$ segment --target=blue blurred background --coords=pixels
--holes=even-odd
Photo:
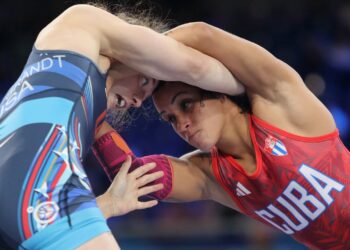
[[[300,73],[308,87],[320,98],[333,114],[343,140],[348,148],[350,144],[350,103],[350,1],[306,0],[282,1],[278,0],[222,0],[218,1],[210,0],[153,0],[156,15],[173,20],[177,24],[192,21],[205,21],[257,43],[267,49],[279,58],[292,66]],[[109,224],[116,237],[124,249],[306,249],[289,237],[244,217],[225,207],[209,202],[199,202],[188,204],[160,204],[156,208],[145,211],[137,211],[122,217],[110,219]],[[0,100],[19,75],[25,63],[37,34],[45,25],[66,8],[78,2],[74,1],[12,1],[6,0],[0,2]],[[149,102],[146,109],[139,112],[133,124],[124,130],[123,135],[137,155],[161,153],[179,156],[193,149],[178,138],[167,124],[160,122],[153,111],[151,102]],[[101,169],[96,169],[93,157],[88,157],[85,164],[96,194],[102,193],[108,186],[108,181]],[[123,1],[132,6],[136,1]]]

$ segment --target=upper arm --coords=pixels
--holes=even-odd
[[[185,156],[180,159],[171,157],[169,157],[173,167],[173,189],[165,201],[180,201],[178,202],[189,201],[202,200],[209,199],[209,177],[204,169],[208,169],[211,165],[210,161],[210,157],[205,156],[201,156],[196,150],[195,153],[190,154]]]
[[[225,65],[241,83],[245,85],[250,92],[256,93],[267,98],[272,100],[275,96],[277,88],[282,87],[286,84],[300,84],[302,81],[297,72],[285,63],[280,60],[259,45],[220,29],[205,23],[199,22],[180,26],[169,33],[169,36],[179,40],[185,44],[211,56],[217,59]]]
[[[231,94],[238,94],[243,92],[243,88],[236,80],[226,67],[218,60],[183,44],[169,37],[142,26],[125,24],[123,27],[123,36],[119,38],[119,45],[113,53],[118,60],[143,73],[150,77],[161,80],[172,81],[181,81],[204,89]]]
[[[89,58],[96,63],[98,62],[100,54],[101,42],[99,32],[95,27],[97,23],[95,16],[98,16],[97,8],[87,5],[74,5],[66,10],[45,27],[39,34],[35,42],[36,48],[42,50],[66,50],[75,52],[83,55]],[[92,20],[96,23],[92,24]]]
[[[196,50],[186,46],[175,40],[145,27],[127,23],[116,16],[101,9],[87,5],[77,5],[68,9],[42,30],[37,39],[36,46],[40,49],[58,49],[71,50],[87,56],[96,62],[101,55],[113,58],[150,77],[161,80],[180,81],[195,85],[199,85],[209,90],[231,93],[237,92],[237,84],[229,71],[218,61]],[[223,85],[221,79],[226,83],[231,82],[232,86],[227,86]]]
[[[334,121],[330,113],[326,108],[312,93],[306,86],[298,73],[287,64],[277,58],[263,48],[254,43],[233,35],[212,26],[210,33],[211,41],[217,41],[217,46],[213,46],[212,55],[224,63],[242,83],[244,83],[247,87],[250,98],[253,113],[261,118],[278,127],[292,133],[305,136],[317,136],[326,134],[334,131],[335,127]],[[220,48],[216,52],[216,48]]]
[[[118,60],[139,71],[151,77],[164,80],[184,80],[192,82],[200,72],[202,68],[201,56],[192,56],[201,53],[187,47],[172,39],[143,26],[133,25],[128,23],[114,15],[106,11],[93,6],[81,4],[73,6],[69,8],[43,29],[40,33],[36,41],[36,46],[40,49],[58,49],[71,50],[82,54],[97,62],[99,54]]]
[[[330,113],[322,103],[308,90],[299,74],[287,64],[277,58],[260,46],[254,43],[207,24],[199,22],[180,26],[171,31],[168,35],[188,45],[221,61],[246,88],[251,102],[252,109],[254,114],[274,125],[289,132],[306,136],[313,136],[320,135],[331,132],[335,129],[335,124]]]

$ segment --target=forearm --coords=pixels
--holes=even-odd
[[[203,72],[195,83],[191,84],[198,87],[204,89],[211,91],[218,92],[230,95],[238,95],[244,92],[245,88],[223,64],[219,61],[211,57],[207,56],[206,60],[204,59],[202,68]]]
[[[227,68],[220,62],[216,59],[197,50],[184,45],[168,37],[150,30],[137,26],[131,26],[131,30],[128,34],[128,47],[124,50],[119,50],[119,60],[133,68],[147,75],[156,79],[168,81],[178,81],[187,83],[207,90],[231,94],[241,94],[244,90],[242,85],[238,82]],[[141,36],[143,37],[142,41],[138,38]]]
[[[169,31],[166,35],[188,46],[200,51],[217,59],[227,66],[233,74],[241,80],[243,84],[247,84],[247,80],[245,71],[249,71],[249,61],[255,64],[255,67],[250,67],[255,69],[258,67],[256,53],[260,54],[260,51],[252,44],[250,42],[210,25],[202,22],[195,22],[181,25]],[[254,73],[248,75],[253,75],[257,72],[251,72]]]
[[[227,66],[230,65],[229,69],[235,71],[235,73],[239,73],[236,69],[240,67],[249,66],[249,62],[258,66],[256,60],[260,61],[262,56],[264,60],[273,55],[258,45],[247,40],[220,29],[216,27],[203,22],[194,22],[177,26],[166,33],[166,35],[190,47],[202,52],[215,58],[223,63]]]
[[[153,155],[142,157],[135,157],[123,139],[106,123],[102,127],[96,138],[93,148],[94,153],[110,180],[114,179],[128,155],[132,155],[133,159],[130,171],[133,171],[146,163],[155,162],[157,166],[148,173],[161,171],[165,174],[150,185],[163,184],[164,188],[156,192],[153,192],[150,196],[156,199],[171,202],[186,202],[198,200],[208,199],[208,179],[203,168],[210,169],[209,155],[204,156],[195,152],[181,159],[173,157],[161,155]]]
[[[260,46],[247,40],[205,23],[199,22],[181,25],[169,31],[167,35],[183,43],[217,59],[225,65],[233,74],[238,79],[248,88],[263,91],[267,88],[266,87],[279,82],[288,81],[297,77],[296,72],[286,64],[279,60],[266,50]]]
[[[87,56],[97,63],[100,54],[118,61],[119,61],[133,69],[155,79],[170,81],[179,81],[204,88],[209,90],[222,92],[230,94],[241,92],[241,88],[237,88],[237,83],[230,73],[223,65],[212,58],[196,50],[186,46],[171,38],[156,32],[146,27],[136,25],[132,25],[111,14],[101,9],[87,5],[77,5],[70,8],[61,15],[51,24],[40,33],[35,45],[42,49],[52,48],[57,49],[65,49],[72,50]]]

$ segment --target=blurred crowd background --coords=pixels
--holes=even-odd
[[[309,88],[320,98],[333,114],[343,140],[349,149],[350,143],[350,84],[350,2],[345,0],[290,0],[284,1],[276,0],[152,0],[156,15],[170,20],[173,25],[193,21],[205,21],[259,44],[290,65],[298,71]],[[198,202],[187,204],[170,204],[162,203],[155,208],[144,211],[138,211],[109,221],[109,225],[123,249],[306,249],[287,236],[244,217],[229,209],[211,202]],[[1,0],[0,5],[0,101],[7,90],[20,74],[33,45],[36,36],[43,27],[66,8],[81,1],[49,1]],[[152,109],[152,103],[148,102],[145,108],[135,113],[135,121],[121,133],[137,155],[160,153],[179,156],[193,149],[177,137],[168,125],[159,120]],[[94,159],[90,156],[85,162],[86,168],[97,195],[103,192],[109,184],[101,169],[96,169]],[[122,2],[130,7],[136,3],[131,0]],[[109,1],[109,3],[120,3],[120,1]]]

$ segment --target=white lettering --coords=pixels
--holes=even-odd
[[[292,181],[283,193],[283,194],[287,197],[298,207],[312,220],[316,219],[325,209],[325,205],[321,202],[314,196],[310,194],[308,194],[306,189],[296,182]],[[312,204],[312,206],[317,209],[316,210],[312,212],[306,205],[307,203]],[[299,195],[300,193],[300,198],[297,197],[294,193],[296,191]]]
[[[32,65],[30,68],[29,74],[31,75],[35,73],[38,73],[40,70],[40,62],[36,63],[37,68],[36,66],[35,68],[35,65]]]
[[[53,60],[50,58],[43,58],[45,59],[41,60],[41,66],[42,70],[46,70],[52,67],[53,65]]]
[[[14,85],[17,87],[17,86],[21,85],[24,79],[29,77],[35,73],[38,73],[42,71],[47,70],[53,67],[55,63],[58,63],[58,65],[61,69],[63,66],[63,62],[62,58],[67,57],[64,55],[56,55],[52,56],[54,59],[47,57],[32,65],[25,68],[21,75],[17,81]]]
[[[317,191],[322,197],[326,202],[329,205],[335,200],[331,197],[330,192],[334,189],[339,192],[344,188],[344,185],[336,181],[316,170],[304,164],[300,167],[299,171],[309,182]],[[324,187],[321,184],[321,182],[325,184]]]
[[[58,63],[60,68],[62,68],[63,67],[62,58],[67,57],[64,55],[56,55],[52,57],[54,58],[58,58]]]
[[[268,222],[272,225],[276,227],[278,229],[287,234],[292,234],[295,232],[292,229],[285,224],[281,225],[283,226],[281,227],[275,223],[271,220],[270,219],[274,218],[274,216],[265,210],[261,210],[259,211],[255,211],[255,213]]]
[[[17,80],[16,88],[22,84],[23,80],[24,79],[30,76],[27,70],[25,70],[21,75],[18,81]]]
[[[297,182],[292,180],[283,192],[281,196],[277,197],[276,202],[282,205],[285,209],[278,208],[273,204],[268,205],[266,209],[255,211],[256,214],[275,227],[287,234],[292,234],[305,228],[309,225],[309,220],[311,221],[317,219],[326,209],[326,205],[312,194],[309,194],[308,190]],[[339,192],[343,191],[344,185],[326,175],[304,164],[300,167],[299,171],[315,189],[327,203],[329,205],[335,200],[330,194],[333,189]],[[297,207],[308,217],[304,217],[296,208]],[[288,202],[282,195],[286,196],[292,203]],[[274,217],[279,219],[273,221]]]
[[[11,88],[9,92],[4,98],[3,102],[1,104],[1,108],[0,117],[4,115],[3,114],[9,110],[20,101],[22,97],[26,91],[33,91],[34,89],[32,85],[27,81],[24,81],[22,85],[19,85],[20,89],[18,91],[14,91],[16,90],[15,88]]]
[[[7,97],[4,105],[6,106],[10,106],[16,102],[17,100],[17,92],[12,92],[12,94],[11,92],[9,96],[7,96]]]
[[[13,107],[23,96],[23,95],[27,90],[32,91],[34,90],[33,86],[27,81],[25,79],[36,73],[52,68],[54,65],[54,63],[58,63],[58,65],[61,69],[63,66],[63,58],[67,56],[63,55],[55,55],[51,57],[53,58],[47,57],[32,65],[27,67],[22,73],[19,78],[16,82],[9,90],[3,99],[2,103],[0,105],[0,117],[4,115],[4,113]]]
[[[27,81],[24,81],[22,85],[21,84],[21,88],[20,91],[18,95],[18,99],[21,99],[22,95],[24,92],[25,91],[27,90],[32,91],[34,90],[33,86]]]
[[[307,220],[292,206],[283,198],[278,196],[277,201],[290,211],[293,216],[297,219],[297,223],[299,224],[296,224],[284,213],[276,207],[272,205],[272,204],[268,206],[268,210],[269,208],[270,210],[281,218],[291,227],[296,231],[299,231],[306,227],[308,224]]]

